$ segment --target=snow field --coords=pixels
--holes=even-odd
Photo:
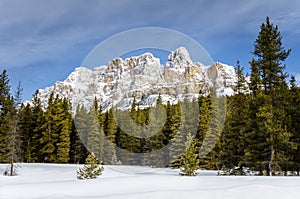
[[[73,198],[92,199],[98,198],[119,199],[148,199],[150,198],[161,199],[159,198],[190,199],[198,198],[205,199],[211,198],[216,199],[236,199],[240,198],[247,199],[258,199],[262,198],[267,199],[294,199],[299,197],[300,193],[300,177],[278,177],[238,176],[217,176],[217,171],[199,171],[198,177],[186,177],[178,175],[179,171],[166,168],[162,169],[153,169],[148,167],[130,166],[104,166],[105,169],[103,175],[94,180],[77,180],[76,176],[76,172],[81,165],[38,164],[20,164],[19,175],[11,177],[0,175],[0,199],[69,199]],[[2,164],[0,168],[1,175],[7,166]]]

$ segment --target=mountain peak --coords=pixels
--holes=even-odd
[[[170,68],[184,68],[189,66],[193,63],[190,57],[188,50],[184,47],[179,47],[179,48],[172,52],[171,53],[168,57],[168,62],[167,60],[166,66]]]
[[[184,58],[186,60],[191,61],[191,58],[190,58],[188,50],[184,47],[180,47],[178,48],[174,51],[173,52],[174,55],[180,57]]]

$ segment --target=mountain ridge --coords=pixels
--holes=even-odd
[[[130,57],[125,59],[117,58],[110,60],[108,64],[90,69],[82,66],[78,67],[63,81],[58,81],[52,86],[43,89],[39,89],[38,96],[41,100],[42,106],[46,108],[48,99],[52,93],[70,99],[74,110],[79,105],[90,107],[96,97],[105,110],[113,105],[123,109],[130,108],[132,101],[135,96],[137,103],[142,104],[141,108],[145,107],[154,106],[158,95],[161,95],[165,104],[169,100],[172,104],[184,99],[183,95],[188,93],[196,98],[200,90],[206,90],[215,86],[218,95],[230,95],[234,94],[233,87],[237,79],[233,66],[216,62],[209,66],[205,66],[201,63],[192,61],[186,48],[180,47],[169,54],[167,62],[164,65],[160,63],[160,59],[155,57],[150,53],[145,53],[141,55]]]

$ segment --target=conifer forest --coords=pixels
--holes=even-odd
[[[101,104],[95,99],[93,105],[88,109],[82,105],[74,108],[68,99],[52,94],[45,108],[36,93],[30,103],[22,103],[22,90],[21,85],[13,92],[10,87],[9,71],[3,70],[0,76],[0,163],[8,163],[13,164],[18,162],[31,163],[55,163],[84,164],[90,149],[104,164],[141,165],[156,167],[163,167],[180,168],[189,175],[194,175],[193,171],[197,169],[222,170],[225,174],[244,175],[246,170],[255,171],[260,175],[286,175],[290,173],[300,176],[300,88],[296,83],[296,79],[285,72],[286,68],[285,62],[292,51],[283,47],[281,34],[278,28],[267,18],[261,26],[252,50],[252,58],[249,62],[250,74],[245,74],[243,66],[237,61],[236,67],[237,81],[234,88],[235,94],[230,96],[217,96],[213,90],[201,90],[197,96],[191,100],[187,99],[177,104],[163,104],[160,96],[156,102],[156,107],[163,107],[166,114],[166,121],[161,129],[153,136],[129,136],[119,125],[115,117],[127,114],[141,127],[140,134],[144,134],[143,129],[152,122],[149,118],[150,108],[141,109],[134,101],[130,110],[118,110],[110,109],[103,112]],[[213,147],[204,155],[200,153],[206,143],[203,139],[216,134],[220,135]],[[138,156],[141,158],[133,158],[130,154],[147,154],[152,151],[157,151],[167,144],[173,139],[173,145],[162,153]],[[226,100],[226,111],[216,112],[213,103],[216,99]],[[190,118],[185,116],[182,110],[189,110],[189,106],[198,108],[199,117]],[[180,132],[196,131],[195,136],[175,136]],[[177,150],[186,146],[186,150],[183,154]],[[223,129],[221,123],[221,116],[225,117]],[[182,125],[182,120],[187,121]]]

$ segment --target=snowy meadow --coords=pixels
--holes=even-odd
[[[223,199],[228,198],[232,199],[239,198],[248,199],[252,198],[293,199],[299,197],[300,189],[300,177],[277,177],[243,176],[217,176],[217,171],[200,171],[197,177],[187,177],[178,175],[179,170],[166,168],[160,169],[153,169],[148,167],[130,166],[104,166],[105,170],[101,176],[94,180],[78,180],[76,177],[76,172],[82,165],[41,164],[40,164],[19,164],[18,176],[9,177],[0,175],[0,199],[61,199],[80,198],[85,199],[106,198],[111,199],[156,198],[172,198],[176,199],[185,198],[205,198]],[[1,164],[0,169],[1,173],[3,173],[7,165]]]

